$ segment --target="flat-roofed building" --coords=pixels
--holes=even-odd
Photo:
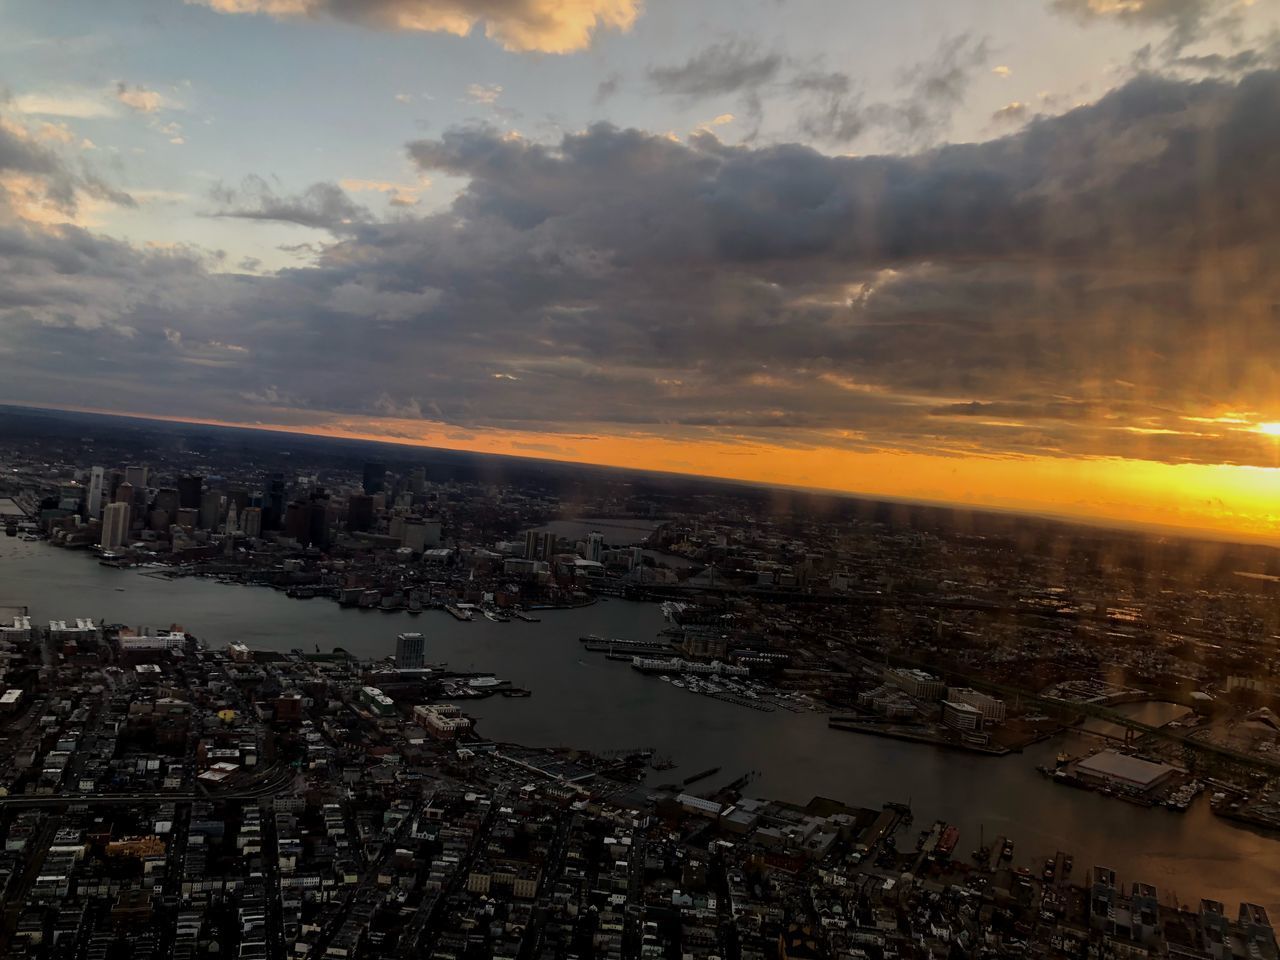
[[[925,671],[917,669],[893,669],[886,671],[885,679],[901,689],[909,695],[918,699],[931,701],[942,699],[946,689],[945,685],[941,680]]]
[[[1114,750],[1105,750],[1076,764],[1076,774],[1087,780],[1143,791],[1150,791],[1165,783],[1178,772],[1178,768],[1162,763],[1157,763],[1126,755]]]

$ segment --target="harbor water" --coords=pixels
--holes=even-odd
[[[1203,796],[1186,814],[1142,807],[1053,784],[1036,772],[1061,750],[1083,747],[1060,737],[1009,757],[996,758],[828,729],[823,715],[755,711],[683,690],[582,649],[581,634],[651,640],[663,625],[658,605],[612,600],[572,611],[541,611],[539,623],[460,622],[436,610],[418,616],[341,608],[326,599],[294,600],[268,588],[222,584],[194,578],[175,580],[102,566],[93,557],[15,538],[0,538],[0,605],[25,605],[38,621],[86,616],[137,626],[181,626],[215,649],[233,641],[271,650],[344,648],[357,657],[390,656],[398,633],[409,629],[425,634],[428,661],[460,670],[491,671],[534,693],[530,698],[492,698],[467,705],[483,736],[538,746],[572,746],[599,751],[648,747],[674,761],[674,768],[652,774],[653,783],[674,782],[715,766],[721,770],[695,787],[701,791],[757,770],[747,793],[803,803],[817,794],[872,808],[889,801],[910,802],[919,825],[945,818],[962,830],[956,858],[1001,834],[1016,841],[1015,862],[1034,866],[1061,849],[1074,855],[1077,880],[1094,864],[1112,867],[1124,882],[1143,881],[1157,885],[1162,899],[1194,906],[1202,896],[1224,900],[1232,913],[1240,900],[1253,900],[1280,916],[1280,840],[1231,825],[1213,816]]]

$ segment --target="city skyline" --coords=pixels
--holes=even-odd
[[[210,0],[205,3],[6,9],[0,119],[0,257],[11,283],[0,305],[0,401],[436,446],[1277,539],[1280,406],[1274,260],[1280,213],[1280,82],[1275,11],[1260,3],[1073,0],[1009,6],[913,3],[875,11],[817,2],[706,3],[393,0],[359,6],[319,0]]]

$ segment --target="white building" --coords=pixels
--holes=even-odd
[[[49,635],[51,642],[56,645],[71,642],[80,642],[95,641],[101,639],[101,626],[91,619],[87,618],[78,618],[73,621],[55,620],[49,622]]]
[[[87,514],[90,518],[100,519],[102,511],[102,500],[104,481],[104,467],[94,466],[91,470],[91,478],[87,496],[86,507]]]
[[[178,631],[159,631],[154,634],[138,634],[130,632],[122,632],[118,639],[122,652],[135,651],[155,651],[175,649],[181,649],[186,646],[187,639],[185,633]]]
[[[396,668],[405,669],[421,669],[425,664],[425,639],[423,634],[414,632],[398,634],[395,658]]]
[[[983,715],[978,709],[965,702],[943,701],[941,718],[944,725],[960,731],[976,731],[982,728]]]
[[[947,698],[950,702],[967,704],[977,709],[981,713],[984,720],[989,723],[1003,723],[1006,717],[1006,706],[1004,701],[990,696],[969,688],[953,687],[948,690]]]
[[[471,727],[472,721],[461,714],[460,708],[453,704],[416,705],[413,712],[415,718],[434,739],[451,740],[456,738]]]
[[[24,644],[35,638],[30,616],[15,616],[11,625],[0,625],[0,642]]]

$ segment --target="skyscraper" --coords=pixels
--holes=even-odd
[[[348,530],[355,532],[371,530],[373,523],[373,498],[367,494],[354,494],[348,497],[347,512],[347,524]]]
[[[269,475],[266,493],[263,521],[264,526],[269,529],[280,529],[284,527],[286,516],[286,487],[284,473],[276,472]]]
[[[363,470],[363,489],[366,494],[373,494],[383,492],[385,486],[386,464],[379,462],[365,462]]]
[[[130,484],[136,489],[142,490],[147,486],[148,476],[148,467],[144,465],[131,465],[126,467],[125,477],[125,481]]]
[[[327,498],[314,498],[309,503],[309,521],[308,528],[310,545],[322,548],[327,547],[329,543],[329,521],[328,512],[329,502]]]
[[[254,538],[261,536],[262,528],[262,508],[255,506],[251,506],[245,509],[242,526],[244,532],[247,537]]]
[[[603,550],[603,535],[598,532],[591,532],[588,537],[586,559],[600,563]]]
[[[130,522],[130,505],[126,502],[116,502],[108,505],[104,511],[104,515],[101,539],[102,550],[109,551],[117,549],[127,542]]]
[[[179,489],[166,487],[157,490],[154,500],[154,508],[165,512],[170,520],[176,517],[181,506]]]
[[[214,489],[204,493],[201,500],[199,515],[199,524],[201,528],[212,530],[216,528],[221,517],[222,505],[222,494]]]
[[[423,634],[414,632],[398,634],[395,658],[396,667],[400,669],[422,669],[425,664],[425,642]]]
[[[199,510],[203,483],[203,477],[198,475],[189,475],[178,478],[177,487],[179,493],[180,507]]]
[[[97,519],[101,517],[104,488],[104,468],[95,465],[91,471],[91,475],[86,504],[86,513],[91,518]]]

